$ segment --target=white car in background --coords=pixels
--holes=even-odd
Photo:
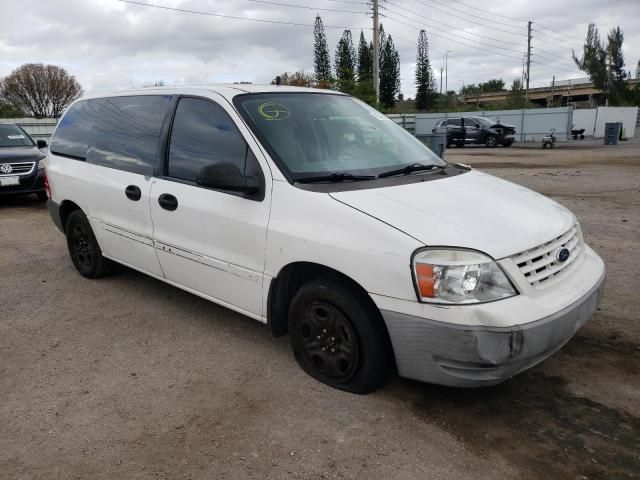
[[[584,242],[577,218],[563,206],[533,191],[461,165],[446,163],[382,114],[349,96],[323,90],[270,86],[234,85],[154,88],[79,99],[65,112],[53,136],[46,166],[50,213],[56,225],[65,233],[72,262],[84,277],[102,277],[115,261],[268,324],[276,336],[289,333],[295,357],[303,369],[318,380],[337,388],[364,394],[380,386],[395,367],[401,376],[444,385],[470,387],[496,384],[540,362],[564,345],[593,314],[601,295],[605,271],[603,261]]]

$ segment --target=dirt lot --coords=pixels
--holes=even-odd
[[[322,478],[408,479],[515,478],[621,479],[640,477],[640,211],[640,144],[588,148],[585,143],[553,150],[468,148],[448,151],[448,160],[463,162],[549,195],[573,210],[580,219],[587,242],[604,257],[608,268],[607,288],[599,312],[562,351],[535,368],[498,387],[480,390],[456,390],[394,378],[387,387],[372,395],[357,396],[330,389],[309,378],[297,366],[289,350],[287,338],[273,339],[267,327],[165,284],[126,269],[96,282],[80,278],[70,263],[63,238],[50,221],[43,205],[30,198],[0,200],[0,479],[104,478],[109,479],[219,479]]]

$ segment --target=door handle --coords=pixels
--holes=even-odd
[[[138,187],[134,185],[130,185],[125,188],[125,194],[129,199],[133,201],[137,201],[140,200],[141,196],[141,189]]]
[[[161,194],[158,198],[158,202],[161,208],[170,211],[175,211],[178,206],[178,201],[176,197],[170,194]]]

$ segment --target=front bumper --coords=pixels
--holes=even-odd
[[[404,377],[437,384],[459,387],[474,387],[495,385],[539,363],[557,351],[573,337],[578,329],[590,319],[599,304],[604,284],[604,269],[596,283],[580,298],[568,306],[548,316],[528,323],[506,327],[495,327],[453,324],[386,310],[381,312],[387,326],[392,342],[399,374]]]
[[[20,184],[11,186],[4,186],[0,187],[0,196],[4,195],[19,194],[25,194],[36,193],[41,191],[45,191],[44,184],[44,170],[37,170],[30,175],[20,176],[19,179]]]

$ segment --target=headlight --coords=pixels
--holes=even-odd
[[[482,253],[470,250],[458,249],[433,248],[419,251],[414,255],[412,265],[414,280],[418,298],[422,302],[434,303],[465,304],[487,302],[510,297],[518,294],[502,270],[493,259]]]

